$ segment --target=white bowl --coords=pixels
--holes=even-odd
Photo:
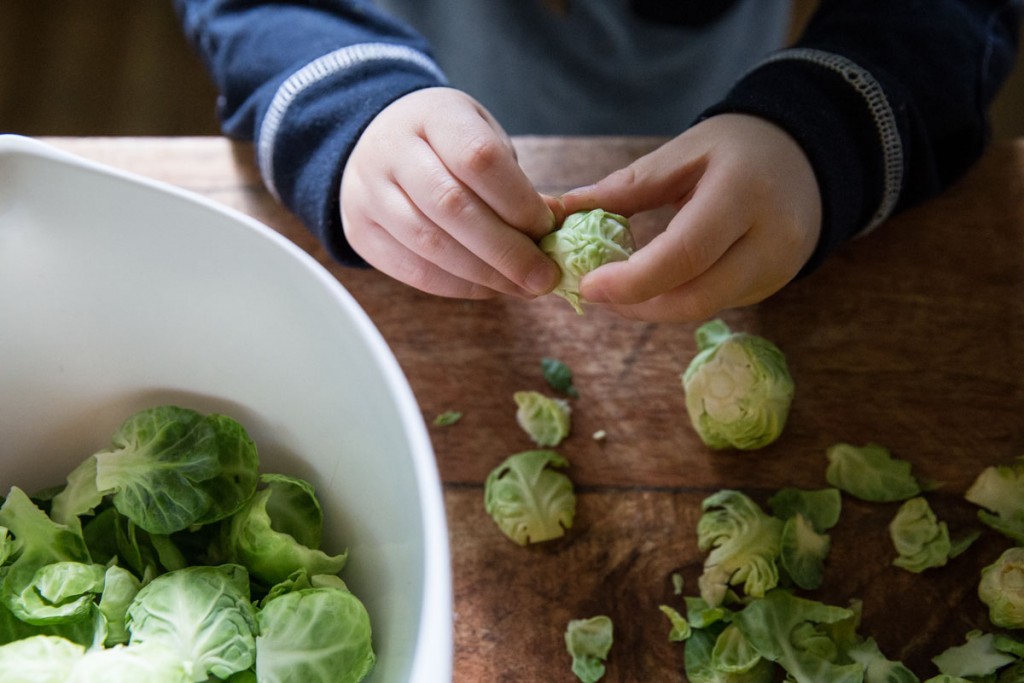
[[[224,413],[241,421],[260,448],[262,469],[306,477],[315,485],[325,510],[325,548],[331,552],[349,548],[350,558],[342,576],[367,606],[372,621],[378,662],[368,682],[451,681],[452,613],[448,540],[439,476],[422,415],[394,356],[366,314],[330,273],[298,247],[261,223],[198,196],[71,156],[34,139],[0,135],[0,493],[15,484],[29,491],[59,483],[75,464],[106,445],[120,423],[137,410],[165,403]]]

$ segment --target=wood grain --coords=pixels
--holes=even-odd
[[[267,222],[319,258],[366,309],[394,350],[428,421],[444,410],[463,410],[465,417],[453,426],[429,428],[445,488],[455,588],[456,681],[573,681],[561,636],[568,619],[607,613],[617,629],[607,681],[682,681],[682,648],[667,641],[668,624],[656,607],[681,601],[672,591],[671,575],[680,572],[692,594],[704,558],[696,546],[695,527],[703,498],[721,488],[741,489],[762,503],[781,486],[824,487],[825,448],[838,441],[881,443],[913,464],[915,474],[942,486],[928,495],[936,512],[957,532],[975,526],[975,511],[961,497],[981,468],[1024,454],[1024,141],[998,143],[970,173],[940,198],[895,217],[874,234],[846,246],[822,268],[760,305],[722,314],[731,325],[773,339],[786,353],[798,388],[789,423],[781,440],[756,453],[712,452],[702,446],[687,422],[679,376],[694,354],[693,324],[647,324],[625,321],[597,309],[579,317],[561,300],[474,302],[439,299],[406,288],[375,272],[333,265],[307,232],[265,194],[253,169],[251,148],[216,138],[178,139],[55,139],[49,141],[73,152],[193,190]],[[842,605],[855,598],[864,600],[863,632],[874,636],[890,658],[902,659],[923,678],[936,674],[929,659],[973,628],[991,629],[975,592],[978,573],[1007,543],[991,533],[950,565],[917,576],[894,567],[887,527],[896,507],[845,500],[822,590],[808,595]],[[573,401],[573,435],[558,449],[568,458],[579,495],[577,523],[563,540],[520,549],[500,535],[483,513],[482,480],[507,455],[532,446],[515,422],[514,390],[546,389],[538,365],[542,356],[558,357],[573,368],[580,397]],[[656,139],[516,139],[521,162],[539,188],[552,193],[590,182],[652,148]],[[650,234],[667,220],[664,212],[635,218],[639,233]],[[608,432],[605,441],[590,437],[598,429]]]

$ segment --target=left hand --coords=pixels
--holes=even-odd
[[[726,114],[709,118],[626,167],[589,186],[571,191],[561,197],[566,213],[597,207],[627,216],[668,205],[678,208],[665,229],[625,261],[606,264],[582,278],[581,292],[586,302],[606,304],[624,317],[650,321],[696,321],[706,319],[723,309],[757,303],[779,290],[793,278],[810,257],[818,241],[822,214],[820,193],[812,167],[798,144],[784,130],[765,120],[748,115]]]

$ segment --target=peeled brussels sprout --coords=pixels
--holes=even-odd
[[[600,266],[610,262],[626,260],[635,249],[635,245],[628,221],[625,217],[599,209],[574,213],[565,218],[560,228],[544,237],[539,243],[540,249],[555,260],[562,272],[562,278],[553,293],[565,298],[581,316],[584,312],[580,292],[580,281],[583,276]]]
[[[982,570],[978,591],[979,597],[989,608],[989,617],[992,623],[1003,628],[1018,629],[1024,628],[1024,547],[1015,546],[1008,549],[993,563]]]
[[[794,385],[784,356],[777,346],[762,337],[744,333],[733,333],[723,320],[713,320],[699,327],[696,333],[698,352],[682,376],[687,408],[692,424],[705,444],[714,449],[734,448],[748,450],[760,448],[776,440],[782,434],[794,392]]]

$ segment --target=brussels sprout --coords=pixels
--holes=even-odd
[[[758,449],[776,440],[782,434],[794,393],[794,386],[784,355],[773,343],[761,337],[744,333],[733,333],[723,320],[713,320],[699,327],[696,333],[698,352],[682,376],[688,414],[693,425],[703,442],[713,449],[737,448],[743,450]]]
[[[571,408],[566,400],[548,397],[536,391],[519,391],[514,393],[514,400],[518,406],[516,416],[518,424],[539,447],[556,447],[569,434],[571,427]]]
[[[1008,549],[993,563],[982,570],[978,590],[979,598],[989,607],[989,617],[992,623],[1003,628],[1019,629],[1024,628],[1024,547],[1015,546]]]
[[[697,525],[698,545],[702,551],[711,550],[704,564],[703,572],[698,581],[702,599],[711,607],[722,604],[729,586],[743,584],[745,593],[751,597],[762,597],[778,583],[779,575],[776,561],[780,552],[783,522],[764,513],[754,501],[738,491],[722,490],[702,501],[703,513]]]
[[[603,677],[605,672],[604,663],[613,644],[613,623],[609,617],[602,615],[584,619],[571,620],[567,626],[564,637],[567,650],[572,658],[572,671],[582,683],[594,683]]]
[[[569,462],[552,450],[532,450],[512,455],[490,473],[485,482],[485,509],[506,536],[520,545],[545,541],[560,537],[573,523],[576,501],[572,482],[566,475],[553,469],[567,467]]]
[[[635,249],[635,245],[628,221],[625,217],[599,209],[575,213],[566,217],[559,229],[542,238],[539,245],[542,251],[554,259],[561,269],[562,277],[553,293],[566,299],[579,315],[584,313],[580,291],[580,281],[583,276],[605,263],[626,260]]]

